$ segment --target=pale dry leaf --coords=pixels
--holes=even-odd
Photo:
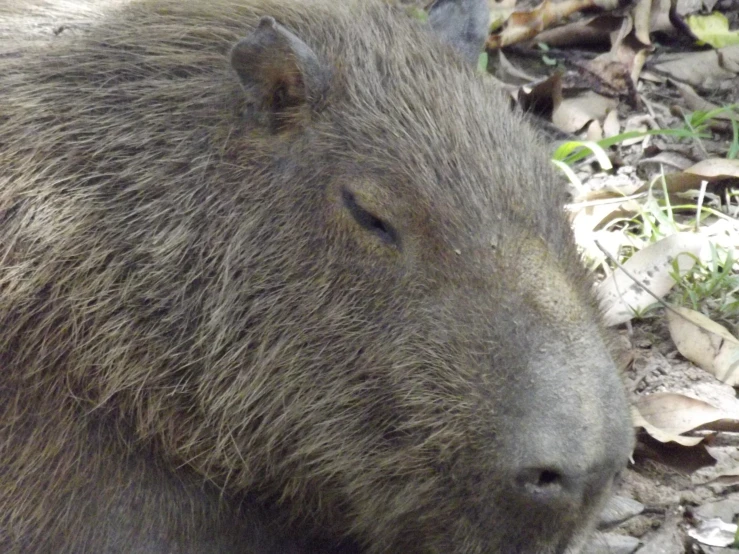
[[[663,151],[654,156],[642,159],[637,161],[637,166],[641,166],[649,164],[654,164],[667,170],[675,170],[683,171],[694,164],[694,160],[679,152],[667,151]]]
[[[641,205],[638,201],[632,199],[621,197],[617,197],[606,200],[583,203],[579,206],[575,205],[570,208],[575,214],[571,225],[576,229],[576,233],[592,233],[615,219],[632,217],[639,212]],[[612,254],[617,255],[618,251]]]
[[[675,33],[675,28],[669,16],[672,3],[673,0],[653,0],[652,2],[650,22],[650,32],[656,32]]]
[[[620,125],[618,117],[618,111],[614,109],[608,112],[604,120],[603,125],[603,131],[605,136],[610,138],[619,134],[620,130]]]
[[[697,526],[693,529],[688,529],[688,535],[700,543],[706,545],[718,547],[728,547],[733,544],[739,528],[736,524],[726,522],[718,518],[713,518],[705,521],[697,521]]]
[[[681,172],[670,173],[664,176],[665,184],[668,193],[676,193],[699,189],[702,181],[706,181],[710,183],[730,178],[739,178],[739,160],[735,159],[710,158],[701,161],[689,167]],[[639,193],[646,192],[650,187],[650,183],[645,183],[635,192]],[[662,186],[658,182],[655,186]],[[658,175],[657,179],[662,179]]]
[[[676,313],[668,312],[667,317],[671,336],[679,352],[686,358],[701,368],[713,374],[720,380],[732,386],[739,385],[739,340],[726,329],[703,314],[683,307],[676,307]]]
[[[598,120],[597,119],[590,122],[587,127],[586,132],[586,140],[594,142],[600,141],[603,137],[603,130]]]
[[[634,58],[631,65],[631,78],[633,83],[637,83],[641,77],[643,68],[646,62],[648,54],[648,50],[646,48],[642,48],[635,53]]]
[[[686,172],[697,175],[704,179],[717,178],[725,178],[730,177],[739,178],[739,159],[711,158],[699,162],[684,171]]]
[[[645,132],[649,130],[650,126],[650,117],[642,114],[629,115],[624,124],[623,132],[627,133],[632,131]],[[643,146],[645,147],[651,136],[638,136],[623,140],[621,144],[624,146],[631,146],[640,143],[644,143]]]
[[[602,227],[614,219],[631,217],[639,212],[641,205],[637,198],[631,197],[639,186],[627,179],[620,179],[616,176],[608,175],[604,179],[602,188],[587,188],[575,197],[573,202],[565,206],[566,210],[572,214],[571,218],[573,227],[583,232],[591,232]],[[591,184],[596,181],[593,177]]]
[[[734,73],[739,73],[739,45],[735,45],[723,48],[718,50],[720,66],[725,69]]]
[[[711,480],[706,482],[706,484],[715,483],[728,486],[739,485],[739,466],[722,472]]]
[[[591,267],[595,268],[607,261],[607,257],[603,250],[614,256],[619,252],[621,248],[629,246],[633,247],[641,245],[634,245],[634,239],[621,230],[613,230],[615,231],[601,229],[596,231],[588,230],[578,230],[577,225],[573,225],[576,243],[581,250],[584,257],[588,262]]]
[[[672,274],[674,261],[676,261],[680,276],[692,268],[706,242],[705,238],[693,233],[683,232],[667,237],[637,252],[624,264],[624,268],[645,287],[659,298],[663,298],[675,284]],[[633,281],[624,271],[618,268],[597,287],[597,294],[604,313],[604,319],[607,325],[616,325],[626,322],[655,302],[654,297],[641,286]]]
[[[641,397],[633,406],[634,425],[643,427],[650,435],[661,442],[677,442],[685,446],[693,446],[701,441],[700,437],[684,437],[683,435],[698,428],[710,429],[712,425],[725,429],[729,425],[739,425],[739,409],[721,409],[707,402],[683,394],[668,392],[662,392]]]
[[[642,416],[638,409],[634,407],[632,410],[632,421],[634,426],[643,428],[650,436],[662,443],[668,443],[673,442],[688,447],[696,446],[704,439],[701,437],[688,437],[666,431],[652,424]]]
[[[612,51],[618,48],[631,33],[634,28],[634,22],[631,16],[627,15],[621,17],[620,26],[609,33],[609,37],[611,42],[611,49]]]
[[[552,115],[552,122],[560,129],[569,133],[577,133],[586,127],[592,120],[603,121],[609,111],[616,109],[618,101],[612,98],[607,98],[592,91],[586,91],[574,97],[556,100]]]
[[[652,71],[648,70],[644,70],[640,75],[640,81],[646,81],[654,83],[660,85],[664,84],[667,80],[667,78]]]
[[[651,40],[649,35],[651,27],[652,0],[638,0],[632,9],[632,14],[634,21],[634,31],[635,35],[640,42],[645,45],[651,45]]]
[[[652,66],[654,69],[679,81],[708,89],[731,86],[732,80],[739,72],[739,44],[715,50],[709,50],[685,54],[666,55],[655,60]]]
[[[695,13],[703,9],[705,3],[704,0],[677,0],[676,5],[676,11],[678,15],[684,16],[693,13]],[[712,7],[708,9],[711,11]]]

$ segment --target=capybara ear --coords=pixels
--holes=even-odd
[[[487,0],[435,0],[429,8],[429,22],[440,37],[456,49],[470,64],[476,64],[489,33],[490,13]]]
[[[267,116],[275,130],[280,130],[302,112],[304,107],[315,108],[325,96],[329,80],[329,71],[307,44],[269,16],[261,17],[257,28],[234,46],[230,55],[231,64],[238,76],[252,106]]]

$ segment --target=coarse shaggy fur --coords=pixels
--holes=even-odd
[[[544,150],[529,127],[509,111],[504,97],[420,23],[378,1],[310,2],[259,0],[146,0],[88,3],[85,13],[45,12],[44,17],[86,21],[42,40],[32,29],[35,12],[24,1],[0,7],[12,32],[0,44],[0,552],[400,552],[545,554],[566,552],[590,525],[630,446],[629,423],[618,376],[601,338],[598,320],[561,205],[564,199]],[[265,124],[229,64],[229,51],[267,14],[307,44],[326,69],[326,90],[279,115],[279,128]],[[588,477],[587,494],[536,497],[515,486],[521,467],[550,468]],[[357,213],[374,215],[374,230],[356,219]]]

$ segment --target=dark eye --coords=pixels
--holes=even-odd
[[[342,198],[345,205],[348,210],[359,225],[379,237],[384,243],[399,246],[399,238],[395,229],[389,224],[366,210],[357,203],[355,196],[352,192],[345,188],[342,188]]]

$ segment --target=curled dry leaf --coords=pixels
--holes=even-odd
[[[664,177],[667,190],[670,193],[684,192],[690,190],[700,188],[701,182],[706,181],[710,183],[727,179],[734,178],[739,179],[739,160],[735,159],[710,158],[703,160],[680,172],[668,174]],[[646,183],[637,190],[636,193],[646,192],[650,188],[650,184]]]
[[[683,232],[669,236],[641,250],[632,256],[623,266],[640,284],[635,283],[620,267],[597,287],[597,294],[604,313],[604,318],[607,325],[616,325],[626,322],[655,302],[653,294],[659,298],[663,298],[675,284],[672,274],[675,260],[681,276],[693,266],[706,242],[705,238],[693,233]]]
[[[586,91],[573,98],[555,98],[555,103],[552,115],[552,122],[562,131],[570,133],[576,133],[580,131],[593,120],[603,121],[608,113],[618,107],[618,100],[600,95],[592,91]]]
[[[622,24],[622,18],[608,13],[596,16],[588,17],[543,31],[537,37],[537,42],[544,43],[553,47],[600,45],[607,45],[611,34],[618,31]]]
[[[693,166],[685,170],[685,172],[700,176],[706,179],[731,177],[735,178],[739,178],[739,159],[710,158],[699,162]]]
[[[667,34],[671,34],[677,32],[670,17],[670,11],[674,0],[652,0],[652,3],[650,17],[650,30],[652,33],[661,31]]]
[[[634,29],[634,33],[637,39],[644,45],[651,45],[651,40],[649,35],[651,28],[652,0],[637,0],[632,11]]]
[[[680,314],[668,312],[667,317],[671,336],[679,352],[686,358],[701,368],[713,374],[720,380],[732,386],[739,385],[739,340],[730,333],[727,329],[700,313],[686,308],[679,307],[674,310]]]
[[[735,467],[735,468],[721,472],[721,474],[716,476],[715,478],[705,484],[714,483],[728,486],[739,485],[739,466]]]
[[[496,49],[525,41],[534,37],[543,30],[561,21],[572,14],[585,9],[595,7],[601,4],[616,3],[611,0],[566,0],[555,2],[544,0],[541,4],[532,10],[514,12],[509,18],[501,32],[492,34],[487,41],[486,48],[491,49]]]
[[[614,109],[609,111],[606,116],[604,120],[603,127],[604,137],[612,137],[618,135],[620,131],[620,123],[618,117],[618,111]]]
[[[636,402],[632,409],[632,417],[635,426],[644,428],[652,437],[661,442],[675,442],[684,446],[693,446],[701,441],[702,437],[684,437],[684,433],[700,428],[707,429],[714,427],[722,429],[739,429],[739,407],[727,408],[719,408],[702,400],[681,394],[680,393],[657,393],[642,397]]]
[[[524,111],[533,113],[549,119],[551,115],[551,110],[556,98],[562,98],[562,82],[560,73],[554,73],[549,77],[534,84],[529,86],[522,86],[517,92],[516,100],[518,104]]]
[[[682,446],[689,447],[693,447],[700,443],[703,439],[702,437],[686,437],[681,435],[666,431],[652,424],[645,418],[641,414],[637,408],[632,408],[632,419],[634,427],[641,427],[652,437],[658,441],[664,443],[668,443],[673,442]]]
[[[654,156],[643,158],[636,163],[637,167],[655,163],[658,169],[660,166],[670,170],[675,169],[682,171],[693,165],[694,160],[678,152],[667,151],[663,151]]]

